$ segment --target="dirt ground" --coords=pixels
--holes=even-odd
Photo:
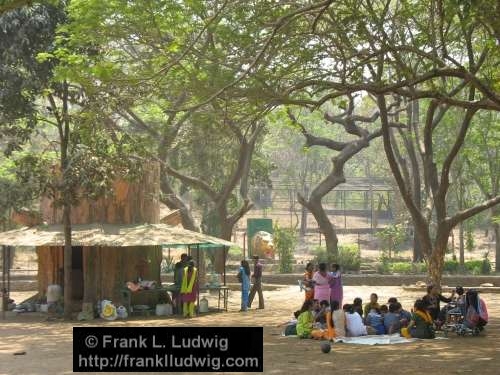
[[[239,313],[239,292],[230,293],[229,312],[200,316],[188,321],[177,318],[136,318],[125,321],[105,322],[101,320],[85,323],[48,322],[44,316],[37,314],[27,314],[9,317],[0,323],[0,375],[72,374],[72,326],[79,326],[186,326],[264,326],[264,374],[301,374],[319,371],[326,373],[341,371],[346,374],[420,374],[424,373],[445,374],[479,373],[483,375],[500,373],[500,294],[483,294],[490,314],[490,321],[484,333],[477,337],[458,337],[453,334],[447,339],[422,341],[406,344],[370,346],[362,345],[334,344],[331,352],[327,354],[320,352],[320,342],[280,336],[281,330],[277,325],[287,320],[300,305],[303,297],[295,285],[274,291],[265,292],[266,309]],[[410,308],[414,300],[423,293],[406,292],[400,287],[364,287],[345,287],[345,303],[358,296],[366,300],[371,292],[377,292],[382,303],[392,296],[398,297],[406,308]],[[31,294],[18,292],[12,295],[18,302]],[[23,350],[26,355],[13,355]]]

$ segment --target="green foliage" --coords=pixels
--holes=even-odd
[[[490,274],[492,270],[492,266],[490,261],[488,257],[489,253],[488,251],[484,254],[481,266],[481,274]]]
[[[443,267],[443,271],[449,273],[457,273],[459,269],[459,262],[455,260],[447,260],[446,262],[445,260]]]
[[[15,150],[20,150],[22,145],[28,141],[38,121],[37,117],[39,96],[51,77],[54,64],[50,62],[39,63],[36,59],[37,53],[53,48],[56,26],[65,19],[63,6],[56,6],[46,3],[13,10],[0,15],[0,59],[1,63],[0,74],[0,139],[3,151],[8,155]]]
[[[325,247],[320,246],[316,247],[313,251],[314,258],[313,260],[316,264],[323,263],[331,264],[332,263],[338,263],[343,271],[359,271],[361,264],[361,254],[358,248],[357,244],[347,244],[339,246],[338,251],[338,259],[332,258],[327,252]]]
[[[333,260],[330,255],[331,254],[327,253],[326,248],[322,246],[316,246],[318,247],[314,248],[312,252],[313,256],[313,263],[317,264],[321,263],[325,263],[329,264],[333,262]]]
[[[489,274],[491,271],[491,264],[486,253],[482,260],[473,260],[464,262],[465,269],[469,272],[476,275],[481,274]]]
[[[7,218],[11,210],[25,207],[30,208],[32,207],[41,193],[50,190],[51,170],[55,155],[48,153],[35,155],[27,152],[19,152],[15,151],[9,159],[2,160],[0,167],[0,198],[0,217]]]
[[[390,269],[392,272],[393,273],[399,273],[408,274],[413,273],[413,270],[412,263],[394,263],[390,264]]]
[[[376,235],[381,242],[382,247],[383,251],[387,253],[388,258],[391,259],[393,253],[397,251],[399,245],[403,243],[406,238],[406,232],[405,227],[401,224],[390,224],[382,230],[377,232]]]
[[[427,272],[427,265],[424,263],[398,262],[391,262],[385,257],[377,266],[377,271],[382,274],[390,274],[394,273],[399,274],[419,274]],[[486,253],[482,260],[473,260],[464,262],[465,272],[476,275],[488,275],[491,271],[491,264]],[[456,274],[460,273],[460,264],[455,260],[446,260],[443,265],[443,272],[449,274]]]
[[[419,274],[427,272],[427,265],[424,263],[415,263],[407,261],[394,261],[394,259],[390,259],[386,256],[380,256],[380,261],[377,265],[377,272],[381,274]]]
[[[286,228],[282,228],[275,224],[273,236],[273,242],[276,250],[279,256],[279,267],[280,273],[291,273],[293,270],[293,265],[294,259],[293,255],[297,242],[297,235],[295,229]]]
[[[377,273],[382,274],[390,274],[391,272],[391,265],[384,257],[381,262],[377,264]]]
[[[337,262],[343,270],[348,271],[359,271],[361,263],[361,254],[359,248],[357,244],[347,244],[339,246],[339,253],[338,257]]]
[[[243,252],[241,248],[239,247],[230,247],[227,255],[228,259],[233,260],[241,260],[243,256]]]

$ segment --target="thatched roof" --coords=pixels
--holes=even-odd
[[[238,246],[234,243],[200,233],[164,224],[80,224],[72,226],[72,246],[104,246],[115,247],[160,245],[173,247],[177,246],[198,245],[202,247],[229,246]],[[26,227],[5,232],[0,232],[0,245],[17,246],[64,246],[64,233],[62,225],[41,225],[34,227]]]
[[[167,214],[165,216],[161,216],[160,221],[160,223],[169,225],[174,226],[181,225],[182,223],[182,219],[181,212],[178,208],[178,210],[171,211]],[[159,213],[162,214],[162,212]]]

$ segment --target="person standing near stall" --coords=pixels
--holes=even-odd
[[[237,277],[241,284],[242,297],[241,298],[241,307],[240,311],[247,311],[248,307],[249,298],[250,284],[250,269],[249,264],[247,260],[242,260]]]
[[[263,266],[259,260],[259,256],[253,256],[254,264],[254,272],[252,276],[253,280],[253,284],[250,293],[249,299],[248,308],[250,308],[256,293],[258,293],[259,297],[259,305],[258,309],[264,309],[264,302],[262,288],[262,272]]]
[[[197,298],[198,291],[197,274],[197,269],[194,265],[194,261],[191,260],[187,263],[187,267],[184,268],[180,293],[181,300],[183,304],[183,317],[194,317],[194,312],[195,302]]]
[[[180,314],[182,309],[182,303],[180,300],[180,291],[182,283],[184,268],[186,267],[188,259],[188,254],[184,253],[180,255],[180,261],[174,264],[174,281],[175,289],[172,293],[172,298],[174,306],[175,313]]]

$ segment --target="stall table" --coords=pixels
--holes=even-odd
[[[221,310],[227,311],[228,309],[228,303],[229,287],[224,285],[220,285],[222,286],[208,286],[200,287],[199,291],[202,292],[218,291],[218,311],[223,311]],[[222,309],[221,306],[221,298],[222,300]],[[198,300],[198,304],[199,306],[199,302]]]

